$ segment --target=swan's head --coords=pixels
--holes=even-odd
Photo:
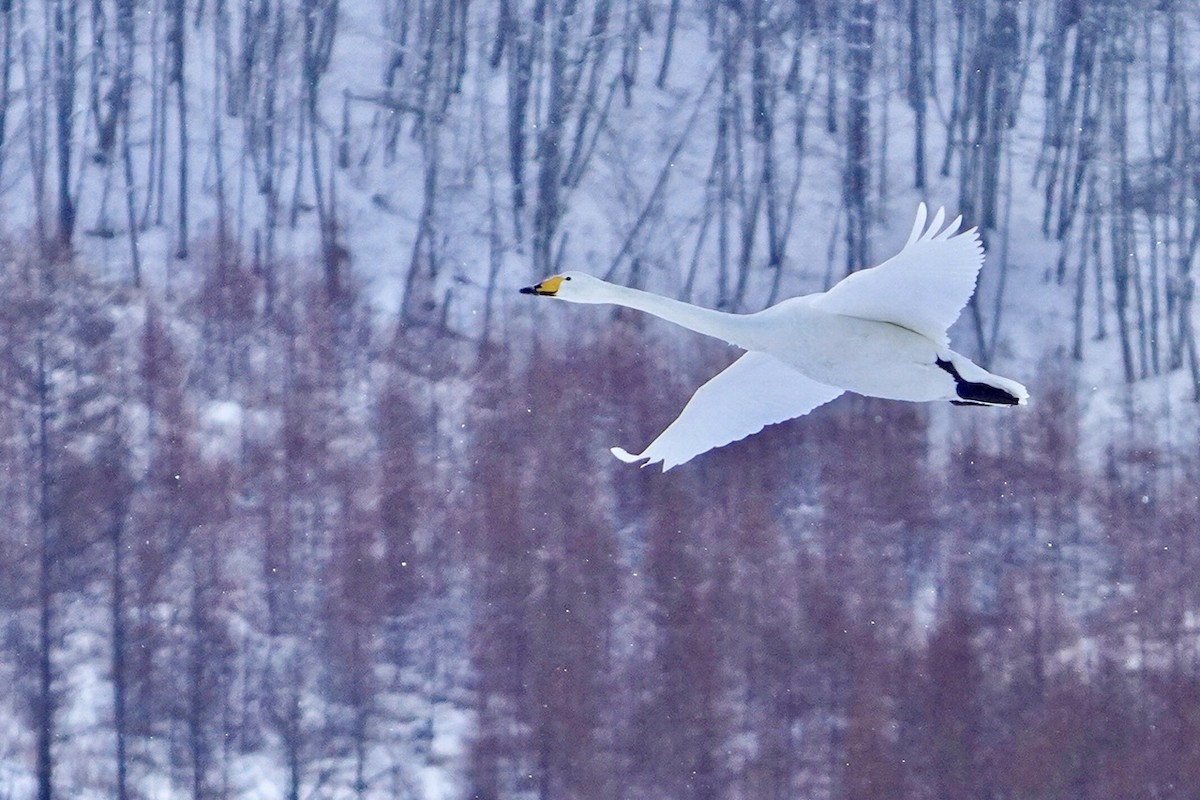
[[[545,296],[578,303],[606,303],[611,301],[606,290],[610,285],[603,281],[585,273],[575,272],[566,272],[546,278],[532,286],[520,289],[520,293]]]

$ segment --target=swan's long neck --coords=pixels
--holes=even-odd
[[[705,308],[656,294],[614,284],[606,284],[604,301],[645,312],[699,333],[714,337],[745,348],[749,332],[748,315],[733,314]]]

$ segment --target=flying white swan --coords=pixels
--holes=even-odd
[[[961,216],[942,229],[945,213],[940,208],[927,228],[927,208],[922,202],[906,245],[898,254],[874,268],[854,272],[826,292],[792,298],[753,314],[733,314],[704,308],[635,289],[619,286],[576,271],[552,276],[520,292],[588,304],[613,304],[640,310],[749,351],[698,389],[680,414],[647,448],[636,455],[614,446],[612,453],[624,462],[662,463],[664,472],[704,452],[754,434],[767,425],[801,416],[847,391],[861,395],[918,402],[944,400],[963,405],[1020,405],[1028,401],[1028,391],[1018,382],[992,374],[950,349],[947,331],[973,293],[984,255],[976,228],[957,235]]]

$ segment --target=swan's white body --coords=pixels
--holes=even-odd
[[[582,303],[614,304],[641,310],[703,334],[721,339],[749,351],[697,391],[678,418],[639,455],[613,447],[613,453],[624,461],[662,462],[664,471],[710,449],[741,439],[769,425],[805,414],[846,391],[868,396],[919,402],[943,400],[980,405],[1014,405],[1026,403],[1029,394],[1020,383],[991,374],[949,348],[947,331],[973,293],[984,255],[975,228],[955,236],[961,217],[942,230],[944,212],[940,209],[926,229],[927,209],[922,203],[908,241],[900,253],[879,266],[851,274],[826,292],[793,298],[754,314],[728,314],[614,284],[580,273],[564,273],[521,291]]]

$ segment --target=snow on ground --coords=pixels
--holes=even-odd
[[[1180,372],[1125,385],[1114,338],[1093,342],[1094,306],[1089,306],[1085,363],[1070,361],[1072,287],[1047,280],[1062,246],[1040,236],[1040,198],[1031,178],[1040,143],[1041,89],[1036,69],[1025,91],[1011,150],[1012,196],[1005,200],[1003,232],[991,241],[977,296],[986,332],[1001,313],[992,368],[1029,384],[1036,407],[1039,389],[1060,378],[1075,387],[1087,468],[1101,469],[1108,449],[1137,426],[1165,443],[1193,439],[1200,423],[1188,376]],[[687,280],[715,138],[711,113],[684,134],[696,96],[716,62],[698,15],[678,32],[676,55],[665,90],[640,87],[628,109],[617,99],[610,128],[600,134],[591,171],[579,187],[570,191],[564,229],[568,234],[568,267],[602,274],[609,269],[666,167],[670,175],[659,215],[636,242],[648,288],[678,295]],[[438,212],[445,268],[435,289],[440,297],[452,291],[451,328],[470,336],[479,336],[489,264],[489,192],[494,191],[506,209],[508,184],[489,186],[488,171],[504,176],[506,168],[504,70],[474,69],[456,107],[468,110],[450,120],[440,146],[455,155],[443,165]],[[354,164],[339,175],[337,213],[355,276],[366,285],[368,301],[385,327],[394,321],[401,303],[421,207],[422,154],[406,123],[393,164]],[[811,120],[795,218],[782,283],[782,296],[820,290],[841,274],[840,144]],[[422,715],[433,731],[421,756],[394,742],[371,756],[372,765],[391,772],[372,783],[381,797],[413,794],[431,800],[461,796],[463,758],[471,728],[471,715],[454,703],[438,702],[413,710],[411,697],[401,699],[409,726]],[[878,225],[871,246],[877,262],[900,249],[919,201],[955,208],[955,181],[930,173],[930,188],[920,195],[910,188],[911,116],[896,86],[873,96],[879,116],[871,135],[878,144],[884,103],[888,105],[888,191],[877,202]],[[527,245],[505,232],[493,332],[499,338],[573,336],[592,341],[608,322],[608,316],[532,307],[512,290],[534,277]],[[343,92],[364,96],[379,92],[384,65],[379,12],[374,3],[343,3],[331,72],[323,79],[326,122],[340,120]],[[67,642],[71,660],[90,652],[89,669],[71,669],[63,725],[82,732],[66,749],[74,766],[64,780],[79,784],[105,781],[87,773],[87,753],[103,751],[111,743],[98,731],[105,723],[110,691],[94,639]],[[272,439],[282,423],[277,410],[255,407],[248,399],[216,397],[198,405],[201,454],[212,461],[237,459],[246,441]],[[140,233],[139,246],[148,294],[168,299],[191,294],[199,277],[176,262],[174,232],[168,224]],[[0,701],[0,798],[32,795],[34,779],[25,764],[30,742],[11,697]],[[460,448],[474,432],[465,416],[471,381],[452,377],[426,387],[447,441]],[[258,753],[236,757],[232,793],[246,798],[277,798],[285,779],[278,759]],[[999,412],[929,408],[935,459],[945,459],[968,425],[993,426]],[[131,266],[127,239],[78,236],[79,259],[113,282],[125,280]],[[314,271],[319,243],[311,211],[304,211],[297,227],[281,226],[278,245],[287,271]],[[215,107],[212,53],[194,47],[188,73],[194,77],[190,127],[208,132]],[[241,183],[246,167],[236,123],[227,123],[223,154],[230,189],[250,221],[261,217],[261,198]],[[215,241],[214,164],[203,159],[195,165],[193,236],[201,241]],[[352,104],[351,148],[358,154],[379,146],[372,120],[387,112],[364,102]],[[696,302],[714,303],[718,268],[711,244],[701,255]],[[969,310],[952,330],[953,345],[972,356],[977,350]],[[929,625],[938,599],[927,585],[913,611],[918,626]],[[8,199],[4,223],[11,231],[29,225],[29,208]],[[100,196],[89,189],[80,198],[81,228],[99,216]],[[643,81],[648,83],[660,56],[657,37],[643,54]],[[763,303],[769,289],[764,270],[758,270],[747,306]],[[932,168],[944,146],[940,126],[932,122],[928,151]],[[171,784],[159,776],[141,786],[153,796],[171,797]],[[79,184],[93,187],[96,171],[81,157]],[[479,60],[487,32],[479,29],[469,58]],[[690,334],[654,328],[648,335],[682,340]],[[202,358],[195,340],[185,342],[190,358]],[[1090,658],[1083,642],[1079,654],[1061,654],[1062,659]],[[616,279],[630,277],[625,262]]]

